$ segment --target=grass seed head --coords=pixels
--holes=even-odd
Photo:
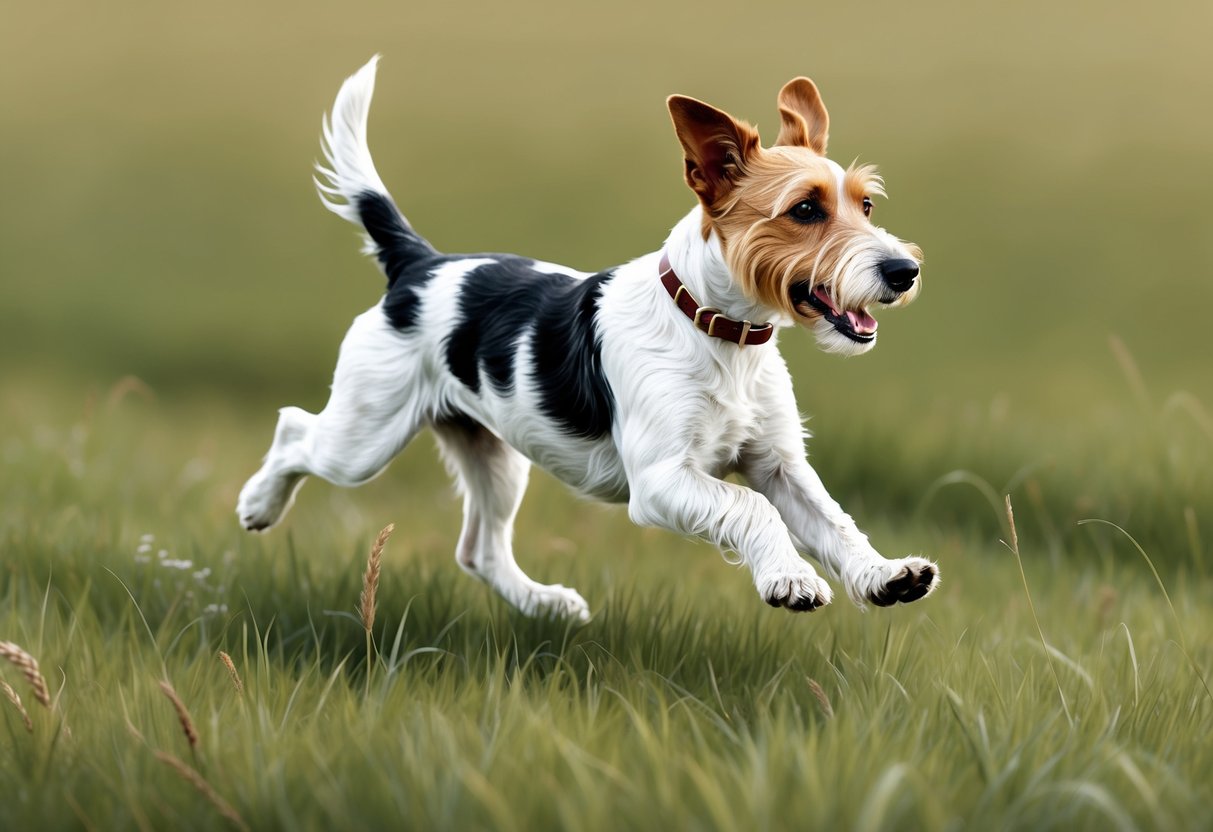
[[[818,702],[824,715],[828,718],[833,718],[834,712],[830,700],[821,685],[814,679],[808,678],[807,683],[811,692]]]
[[[38,662],[24,649],[12,642],[2,641],[0,645],[0,656],[6,659],[20,670],[34,691],[35,699],[46,708],[51,709],[52,703],[47,684],[39,668]]]
[[[227,669],[231,678],[237,694],[243,694],[243,684],[238,672],[230,655],[223,651],[219,651],[218,656]]]
[[[380,566],[382,553],[388,539],[394,530],[394,524],[388,524],[378,535],[370,551],[365,572],[363,578],[363,588],[360,597],[359,610],[360,618],[365,630],[370,632],[373,627],[376,609],[376,598],[380,574]]]
[[[28,732],[33,733],[33,725],[31,719],[22,702],[19,696],[13,688],[4,681],[0,680],[0,689],[9,700],[18,710]]]

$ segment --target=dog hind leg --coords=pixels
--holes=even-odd
[[[435,423],[434,428],[442,454],[464,497],[464,523],[456,552],[456,560],[464,570],[487,583],[510,604],[528,616],[572,618],[582,622],[589,621],[589,605],[575,590],[559,585],[543,585],[529,578],[516,563],[512,549],[513,523],[528,481],[530,464],[525,457],[478,423],[465,417]]]
[[[357,486],[375,477],[411,439],[425,421],[427,400],[419,383],[420,369],[410,355],[410,344],[387,322],[381,310],[375,307],[357,318],[343,342],[328,403],[318,415],[293,407],[282,408],[272,445],[260,470],[249,479],[239,495],[237,514],[244,528],[260,532],[277,523],[288,509],[305,477],[312,474],[340,486]]]
[[[250,478],[242,489],[239,498],[237,512],[243,526],[249,531],[263,531],[274,525],[290,507],[306,473],[304,444],[310,427],[317,416],[295,407],[281,408],[271,448],[267,453],[261,469]]]

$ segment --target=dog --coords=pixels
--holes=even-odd
[[[418,234],[398,209],[372,164],[366,129],[378,55],[345,82],[325,120],[316,184],[327,209],[364,230],[365,252],[376,257],[388,283],[381,302],[355,319],[341,346],[328,403],[319,414],[283,407],[265,462],[240,492],[237,513],[244,528],[261,532],[281,520],[306,475],[342,486],[357,486],[375,477],[425,426],[431,429],[465,502],[456,562],[525,614],[589,621],[590,607],[573,588],[538,583],[521,571],[512,552],[513,522],[534,463],[586,497],[626,504],[631,521],[707,540],[747,564],[761,599],[792,611],[810,611],[832,602],[832,589],[801,554],[813,556],[855,603],[885,606],[922,599],[939,585],[939,568],[925,557],[883,558],[828,492],[804,455],[806,437],[789,373],[775,343],[778,330],[795,325],[810,329],[824,351],[854,356],[874,348],[878,329],[868,307],[904,306],[920,292],[922,251],[871,223],[873,198],[884,195],[881,178],[871,166],[842,167],[826,157],[829,117],[814,82],[802,76],[787,83],[777,95],[781,124],[775,145],[767,148],[751,125],[696,99],[674,95],[666,103],[684,154],[685,179],[699,202],[671,231],[662,249],[596,275],[512,254],[441,254]],[[725,479],[739,473],[749,487]]]

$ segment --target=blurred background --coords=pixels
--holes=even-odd
[[[383,54],[369,137],[381,175],[415,226],[443,251],[510,250],[595,271],[654,249],[692,203],[663,100],[673,91],[696,96],[757,124],[769,143],[777,131],[776,90],[794,74],[814,77],[832,116],[831,157],[879,164],[890,192],[875,219],[926,251],[924,294],[911,308],[881,315],[881,345],[870,355],[848,360],[820,354],[804,331],[780,338],[816,440],[810,450],[827,483],[861,521],[913,516],[946,528],[1000,529],[990,497],[1012,490],[1034,519],[1022,530],[1053,555],[1093,537],[1074,521],[1098,515],[1134,529],[1167,562],[1204,570],[1213,530],[1213,333],[1200,316],[1213,302],[1213,202],[1213,78],[1207,48],[1213,5],[1199,2],[752,4],[409,3],[67,3],[9,5],[0,22],[0,434],[10,463],[33,436],[61,446],[92,405],[136,392],[131,419],[160,444],[131,444],[132,464],[148,454],[198,461],[218,484],[214,515],[226,524],[233,496],[270,440],[276,406],[322,407],[339,341],[353,316],[376,302],[384,284],[372,263],[358,256],[355,231],[320,208],[310,178],[322,118],[343,79],[378,51]],[[445,491],[438,465],[413,451],[387,487]],[[546,485],[537,500],[570,500]]]

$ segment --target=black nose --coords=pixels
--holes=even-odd
[[[896,292],[903,293],[910,289],[919,273],[919,267],[915,260],[909,259],[890,259],[880,263],[880,273],[885,283]]]

